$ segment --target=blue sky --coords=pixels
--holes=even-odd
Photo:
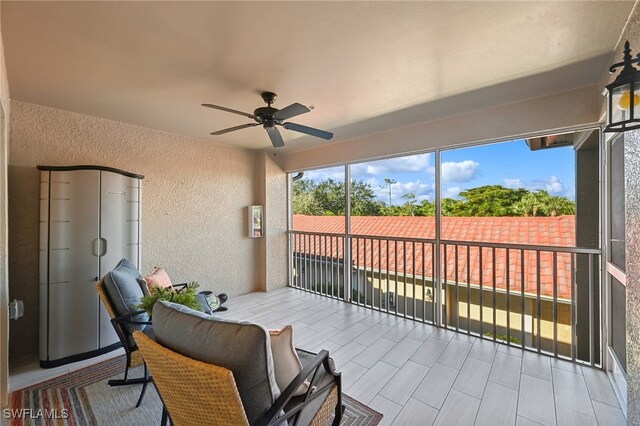
[[[443,197],[458,197],[460,192],[477,186],[498,184],[508,187],[532,190],[544,189],[553,195],[560,195],[575,200],[575,154],[572,147],[555,148],[531,152],[523,139],[508,142],[442,151],[442,177]],[[392,186],[392,204],[403,204],[402,194],[415,193],[417,200],[434,200],[435,179],[434,154],[427,153],[351,165],[352,178],[370,183],[378,199],[388,202],[388,189],[382,188],[385,178],[390,178],[398,182]],[[336,167],[305,172],[305,177],[320,180],[330,177],[342,180],[344,175],[343,167]]]

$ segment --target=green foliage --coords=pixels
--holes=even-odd
[[[575,203],[564,197],[558,196],[550,196],[547,204],[549,211],[549,216],[568,215],[575,215]]]
[[[376,201],[374,193],[370,185],[367,183],[360,181],[353,180],[351,184],[351,214],[355,216],[377,216],[381,215],[381,211],[382,203]]]
[[[475,216],[492,216],[496,217],[507,216],[514,216],[513,205],[521,199],[527,192],[525,189],[514,189],[506,188],[500,185],[487,185],[466,190],[459,194],[464,200],[451,204],[450,216],[462,216],[466,217]]]
[[[575,204],[566,197],[548,195],[548,191],[542,190],[531,192],[522,188],[516,189],[506,188],[500,185],[493,185],[474,188],[459,193],[462,199],[458,200],[449,198],[442,200],[442,211],[444,216],[459,216],[463,217],[484,216],[494,217],[511,216],[551,216],[575,214]]]
[[[153,307],[158,300],[173,302],[190,308],[199,311],[203,311],[202,307],[196,299],[198,283],[194,281],[189,283],[185,288],[178,291],[172,289],[160,287],[152,287],[151,294],[142,298],[136,308],[145,310],[150,316],[152,314]]]
[[[427,200],[423,200],[417,207],[416,214],[416,216],[435,216],[435,212],[436,208],[435,203],[431,202]]]
[[[500,185],[488,185],[469,189],[460,193],[460,199],[446,198],[442,200],[442,216],[476,217],[480,216],[491,217],[514,216],[554,216],[575,214],[575,203],[565,197],[551,195],[543,190],[532,192],[522,188],[516,189],[504,187]],[[308,215],[337,215],[341,216],[345,214],[345,190],[343,181],[332,179],[315,182],[309,179],[301,179],[293,183],[293,213]],[[403,204],[395,205],[376,200],[375,195],[370,185],[364,181],[353,180],[351,184],[351,212],[353,216],[435,216],[435,204],[425,199],[418,203],[416,195],[412,193],[402,195]],[[386,177],[385,185],[379,187],[388,191],[389,200],[391,200],[391,186],[397,182]]]
[[[441,201],[442,216],[457,216],[461,214],[455,214],[464,210],[464,203],[463,201],[451,198],[446,198]]]
[[[332,215],[341,216],[345,215],[345,190],[343,182],[330,178],[317,183],[309,179],[301,179],[293,183],[293,214],[318,215]],[[357,216],[380,216],[382,204],[376,201],[372,188],[367,182],[353,180],[351,184],[351,214]]]
[[[315,191],[317,186],[315,182],[309,179],[301,179],[293,182],[293,198],[292,202],[293,206],[293,211],[295,214],[314,215],[324,215],[323,209],[315,195]]]
[[[526,193],[518,202],[514,203],[513,208],[514,212],[520,216],[547,216],[568,215],[575,214],[575,204],[566,198],[559,196],[550,196],[547,191],[541,190],[537,190],[539,191]]]
[[[516,344],[520,344],[522,343],[521,339],[519,339],[513,336],[509,336],[509,342],[512,343]],[[505,335],[496,335],[496,339],[499,340],[503,340],[501,341],[507,342],[507,336]],[[493,337],[493,333],[491,332],[487,332],[483,334],[489,337]]]
[[[344,287],[340,282],[336,286],[331,282],[327,282],[323,283],[310,283],[310,290],[316,292],[327,295],[335,296],[342,299],[344,296]],[[365,298],[363,293],[358,291],[357,289],[353,288],[352,291],[352,300],[357,301],[362,304],[371,304],[369,300]]]
[[[340,298],[344,298],[344,288],[342,284],[339,284],[334,287],[333,283],[331,282],[319,283],[311,283],[309,288],[313,291],[323,294],[335,296]]]

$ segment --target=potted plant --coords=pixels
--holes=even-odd
[[[192,281],[184,288],[177,290],[171,287],[167,288],[155,286],[150,289],[150,294],[141,298],[140,302],[136,307],[144,310],[150,315],[152,315],[153,307],[158,300],[167,301],[179,304],[201,312],[203,311],[201,304],[197,299],[197,289],[199,286],[198,282]]]

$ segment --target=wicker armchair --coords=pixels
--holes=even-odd
[[[134,332],[134,338],[154,378],[154,382],[164,405],[162,420],[164,426],[169,418],[174,426],[203,424],[214,425],[250,425],[232,372],[225,368],[193,359],[171,350],[161,345],[141,332]],[[263,426],[284,424],[293,425],[327,425],[331,420],[333,425],[339,425],[343,411],[341,400],[341,384],[340,375],[333,372],[327,350],[323,350],[314,358],[281,394],[269,409],[253,424]],[[294,397],[294,393],[305,380],[312,382],[306,394]],[[325,370],[321,374],[321,366]]]

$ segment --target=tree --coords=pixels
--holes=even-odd
[[[550,216],[563,215],[575,215],[575,203],[574,203],[565,197],[557,196],[550,196],[548,202],[548,208]]]
[[[345,215],[345,187],[343,182],[330,178],[319,182],[315,182],[309,179],[301,179],[293,183],[293,214],[318,215]],[[360,215],[375,216],[381,214],[381,203],[376,201],[371,185],[365,182],[353,180],[351,184],[351,209],[352,215]]]
[[[319,183],[318,183],[313,192],[313,194],[323,211],[324,215],[345,215],[345,198],[344,183],[330,178]]]
[[[435,216],[435,203],[431,202],[428,200],[423,200],[417,207],[416,211],[416,215],[419,216]]]
[[[403,210],[406,214],[404,215],[410,216],[415,216],[415,208],[416,198],[415,194],[411,193],[407,193],[409,194],[404,194],[401,198],[407,200],[402,206]]]
[[[546,216],[569,215],[575,214],[575,204],[565,197],[559,196],[551,196],[546,190],[537,190],[539,191],[526,193],[518,202],[513,204],[513,210],[517,215],[526,216]]]
[[[544,201],[538,194],[534,193],[527,193],[518,201],[513,205],[513,209],[514,213],[518,216],[523,216],[527,217],[530,216],[535,217],[540,215],[544,215],[545,211]]]
[[[351,200],[351,214],[357,216],[377,216],[381,215],[381,202],[376,202],[374,193],[370,185],[370,184],[360,181],[352,180],[351,185],[351,192],[350,196]]]
[[[315,182],[309,179],[301,179],[293,182],[293,191],[292,208],[294,214],[313,215],[322,215],[323,211],[318,201],[313,194],[315,190],[316,186]]]
[[[441,200],[441,210],[443,216],[465,216],[463,211],[464,207],[464,203],[463,201],[451,198],[446,198]],[[435,207],[434,209],[434,216],[435,214]]]
[[[396,184],[397,182],[396,180],[389,178],[385,178],[384,181],[385,185],[384,186],[380,186],[381,189],[387,189],[388,191],[388,200],[389,198],[388,206],[392,206],[392,198],[391,189],[392,185]]]
[[[446,198],[442,200],[442,216],[460,216],[464,217],[481,216],[550,216],[575,214],[575,203],[565,197],[553,196],[544,190],[532,192],[522,188],[516,189],[508,188],[498,185],[493,185],[468,189],[460,193],[461,199]],[[337,215],[341,216],[345,214],[345,184],[341,181],[331,179],[315,182],[309,179],[301,179],[293,183],[293,213],[309,215]],[[357,180],[351,180],[351,213],[355,216],[435,216],[435,204],[425,199],[417,204],[417,196],[411,192],[402,196],[404,203],[400,205],[387,204],[376,199],[370,184]],[[385,188],[390,190],[391,186],[396,182],[392,179],[385,179]]]
[[[522,198],[528,191],[524,189],[513,189],[504,187],[500,185],[488,185],[469,189],[460,193],[460,196],[464,199],[464,203],[456,205],[457,209],[453,213],[454,216],[514,216],[513,205],[522,199]]]

